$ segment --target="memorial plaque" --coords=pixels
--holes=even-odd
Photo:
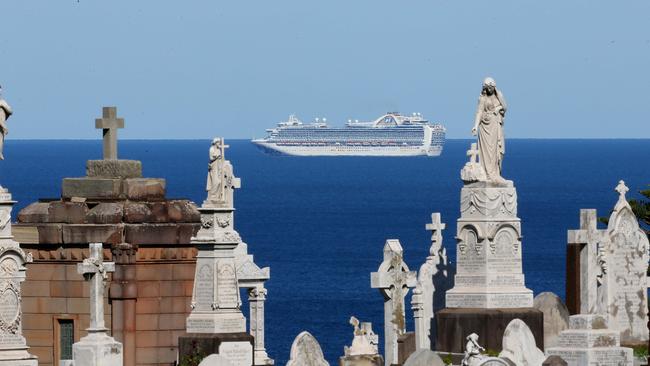
[[[252,345],[248,342],[227,342],[220,345],[218,353],[230,362],[234,366],[251,366],[253,363],[253,352]]]
[[[222,263],[218,263],[217,287],[218,291],[217,296],[220,307],[237,307],[239,303],[238,290],[235,269],[232,262]]]
[[[20,311],[20,303],[18,295],[8,282],[4,282],[6,283],[0,285],[0,288],[4,288],[4,290],[0,290],[0,318],[4,324],[11,325],[16,321],[19,315]]]
[[[197,310],[211,310],[212,305],[214,302],[214,274],[212,265],[208,264],[202,264],[197,272],[195,287],[195,302]]]

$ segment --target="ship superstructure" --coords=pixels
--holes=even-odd
[[[312,123],[304,123],[292,114],[287,121],[278,123],[277,127],[267,130],[268,135],[264,138],[251,140],[263,150],[270,153],[303,156],[413,156],[421,155],[436,156],[441,154],[445,139],[445,129],[441,124],[429,122],[418,113],[407,116],[392,111],[373,121],[363,122],[349,120],[344,127],[337,128],[328,126],[325,119],[316,121]]]

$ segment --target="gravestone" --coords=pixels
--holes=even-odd
[[[560,356],[570,366],[589,366],[593,365],[614,366],[633,366],[633,349],[620,346],[620,332],[607,326],[607,319],[604,315],[592,314],[570,316],[569,329],[565,330],[560,333],[557,346],[546,349],[547,356]]]
[[[218,354],[211,354],[200,362],[198,366],[232,366],[232,364],[229,360],[222,356]]]
[[[292,344],[290,354],[290,358],[286,366],[329,366],[329,363],[325,359],[321,348],[317,340],[307,331],[303,331],[295,338]]]
[[[190,240],[198,249],[191,305],[191,312],[186,321],[186,330],[188,335],[179,338],[179,358],[191,351],[193,343],[201,342],[203,350],[223,356],[235,366],[253,366],[253,338],[246,330],[246,320],[241,311],[241,302],[238,284],[236,260],[234,250],[242,240],[234,228],[234,212],[233,201],[225,198],[232,197],[232,191],[239,186],[239,179],[232,174],[232,169],[225,169],[219,172],[224,191],[220,201],[211,200],[209,194],[207,199],[199,209],[201,216],[201,227],[196,236]],[[223,162],[220,166],[231,166],[222,154]],[[224,182],[233,182],[229,186]]]
[[[517,215],[517,192],[513,182],[500,176],[502,155],[490,155],[488,162],[481,154],[486,153],[487,145],[482,145],[481,138],[489,139],[491,146],[502,146],[505,142],[502,135],[483,134],[479,129],[478,153],[475,145],[468,152],[470,160],[461,171],[461,178],[464,184],[460,194],[460,217],[457,222],[456,271],[453,288],[446,292],[446,308],[436,312],[436,351],[462,353],[464,341],[468,334],[476,332],[486,343],[488,349],[500,349],[505,326],[516,318],[523,320],[531,329],[538,345],[543,348],[543,314],[533,307],[533,292],[525,286],[522,262],[522,233],[521,222]],[[482,127],[482,119],[477,117],[478,124]]]
[[[433,349],[435,344],[435,331],[434,312],[445,308],[445,294],[448,289],[452,288],[454,271],[449,264],[445,249],[442,242],[442,232],[445,228],[445,224],[441,222],[440,213],[432,213],[431,222],[424,227],[432,233],[429,254],[425,262],[418,271],[418,281],[412,297],[412,308],[414,312],[415,323],[416,349]]]
[[[519,319],[513,319],[508,325],[504,333],[502,344],[503,348],[499,355],[500,358],[506,358],[512,361],[518,366],[539,366],[545,359],[544,353],[537,348],[533,334],[525,323]]]
[[[80,341],[73,344],[73,358],[75,365],[94,366],[123,366],[123,345],[108,335],[108,330],[105,326],[104,319],[104,298],[105,284],[108,279],[108,274],[115,271],[115,264],[111,262],[103,262],[103,247],[101,243],[89,243],[90,256],[77,265],[77,270],[79,274],[83,275],[85,280],[90,282],[90,325],[87,330],[88,335],[80,339]]]
[[[520,365],[515,365],[515,363],[507,359],[505,359],[494,357],[487,357],[483,359],[475,366],[518,366]],[[471,365],[469,366],[473,366],[475,365]]]
[[[445,364],[438,354],[429,349],[419,349],[410,356],[409,357],[404,364],[404,366],[445,366]]]
[[[28,353],[28,348],[22,332],[21,284],[25,279],[26,264],[32,261],[32,256],[26,253],[20,248],[19,243],[13,240],[11,221],[11,210],[15,203],[7,189],[0,187],[0,364],[10,366],[34,366],[38,364],[36,357]]]
[[[542,366],[567,366],[567,362],[562,359],[561,357],[557,356],[549,356],[542,364]]]
[[[403,259],[403,250],[399,241],[394,239],[390,239],[386,241],[383,251],[384,259],[377,272],[371,273],[371,287],[379,289],[384,298],[384,327],[385,349],[385,362],[386,366],[398,363],[398,337],[406,333],[405,324],[405,304],[404,299],[410,288],[414,287],[416,283],[416,272],[410,271]]]
[[[539,310],[544,314],[544,342],[545,348],[554,347],[557,343],[557,338],[560,332],[568,328],[569,313],[566,307],[560,298],[552,292],[543,292],[534,298],[534,307]]]
[[[607,229],[601,230],[596,228],[597,216],[596,210],[581,210],[581,229],[568,231],[567,265],[567,293],[580,293],[579,297],[570,299],[573,307],[579,309],[582,314],[601,314],[606,315],[610,329],[618,329],[621,334],[621,344],[633,346],[646,344],[649,338],[647,309],[648,305],[647,292],[648,282],[646,276],[648,264],[648,251],[650,247],[647,237],[639,225],[626,196],[628,189],[621,180],[615,189],[619,196],[618,200],[609,218]]]

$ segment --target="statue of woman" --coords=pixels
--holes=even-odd
[[[6,121],[11,115],[13,113],[11,108],[7,102],[2,98],[1,93],[1,86],[0,88],[0,146],[0,160],[4,160],[3,152],[4,142],[5,137],[8,133],[8,128],[6,124]]]
[[[476,366],[483,357],[480,352],[486,350],[478,344],[478,336],[475,332],[466,337],[467,343],[465,349],[464,357],[462,361],[462,366]]]
[[[223,183],[222,181],[223,171],[222,140],[216,137],[212,142],[209,151],[209,161],[207,182],[206,189],[208,193],[207,201],[215,202],[219,202],[223,201]]]
[[[484,171],[488,181],[497,182],[505,182],[501,175],[501,171],[503,156],[505,152],[505,143],[503,131],[503,123],[504,117],[507,107],[502,93],[496,87],[495,79],[489,77],[484,80],[472,131],[472,135],[478,135],[478,144],[480,163]]]

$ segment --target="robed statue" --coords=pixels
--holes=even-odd
[[[484,179],[478,179],[501,183],[505,181],[501,176],[502,163],[505,152],[505,142],[503,128],[504,118],[507,108],[505,100],[502,93],[496,87],[496,81],[489,77],[483,81],[482,90],[480,96],[472,130],[472,134],[478,137],[478,151],[479,163],[482,171]]]
[[[13,114],[12,110],[8,103],[2,98],[1,91],[1,86],[0,88],[0,146],[0,160],[4,160],[3,151],[5,137],[8,133],[8,128],[6,122],[8,118]]]
[[[207,194],[207,201],[216,202],[220,202],[224,201],[224,176],[223,172],[224,168],[224,147],[223,140],[219,138],[214,138],[209,149],[209,160],[207,182],[206,188]]]

